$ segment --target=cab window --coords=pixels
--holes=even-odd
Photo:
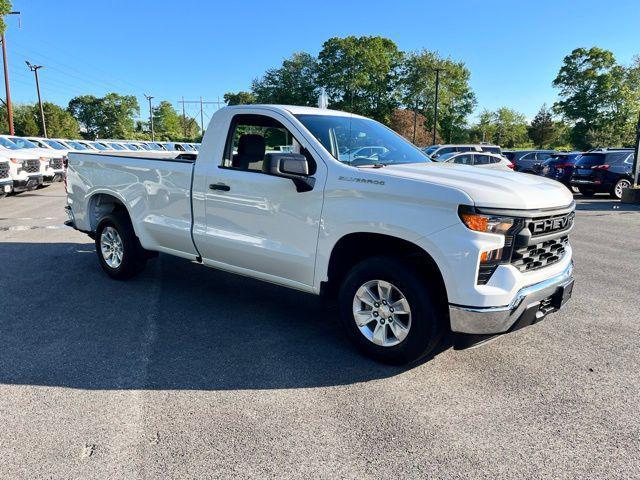
[[[268,116],[243,114],[234,116],[229,132],[222,167],[249,171],[262,172],[266,153],[279,152],[305,153],[293,136],[280,122]]]

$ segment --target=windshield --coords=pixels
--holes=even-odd
[[[104,151],[109,149],[100,143],[96,142],[90,142],[90,146],[91,145],[98,150]]]
[[[66,150],[66,148],[61,144],[53,140],[44,140],[44,144],[45,143],[51,147],[58,150]]]
[[[9,149],[15,150],[20,148],[19,147],[9,140],[3,137],[0,137],[0,145],[1,145]]]
[[[14,143],[21,149],[32,148],[38,148],[38,146],[26,139],[18,137],[12,137],[11,140]]]
[[[115,143],[108,143],[113,149],[123,151],[121,150],[125,150],[125,148],[119,144]]]
[[[78,150],[86,150],[89,148],[88,147],[80,143],[73,141],[67,141],[66,143],[72,148]]]
[[[298,115],[296,116],[333,157],[346,164],[354,166],[417,163],[425,163],[431,161],[422,151],[394,132],[381,124],[372,120],[358,117],[326,115]]]
[[[429,156],[436,151],[439,147],[440,146],[436,145],[427,148],[423,150],[425,154],[429,155]]]

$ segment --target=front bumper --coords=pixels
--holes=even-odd
[[[476,307],[451,304],[449,308],[451,326],[452,332],[483,335],[493,335],[507,332],[513,328],[532,324],[542,319],[548,314],[561,308],[571,295],[574,280],[573,275],[573,262],[571,262],[564,271],[550,278],[520,289],[508,305],[495,307]]]
[[[18,192],[28,190],[32,190],[36,188],[43,183],[43,177],[40,175],[31,175],[23,179],[13,179],[13,190]]]
[[[44,183],[49,183],[62,182],[65,177],[65,173],[64,169],[58,170],[48,169],[43,175],[43,179]]]

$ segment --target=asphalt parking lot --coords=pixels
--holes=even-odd
[[[640,208],[621,205],[605,196],[588,200],[578,197],[577,225],[571,238],[576,264],[575,296],[565,309],[538,324],[469,351],[445,350],[429,361],[411,369],[382,366],[356,354],[341,333],[334,312],[323,308],[314,297],[201,267],[163,254],[139,277],[126,283],[111,281],[99,268],[90,238],[63,226],[64,187],[60,185],[0,200],[0,478],[498,478],[631,478],[640,476],[640,318]]]

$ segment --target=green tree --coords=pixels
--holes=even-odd
[[[8,14],[12,11],[12,2],[8,0],[0,0],[0,33],[4,33],[6,30],[6,24],[4,20],[4,16]]]
[[[317,81],[317,73],[318,67],[316,58],[306,52],[295,53],[288,59],[284,60],[281,67],[267,70],[261,78],[253,81],[252,86],[252,91],[258,103],[271,104],[281,104],[311,106],[316,106],[320,88]]]
[[[528,145],[527,126],[526,117],[522,114],[506,107],[503,107],[493,112],[484,110],[480,115],[478,124],[474,127],[471,137],[471,141],[485,141],[492,142],[506,148],[523,147]]]
[[[158,105],[153,108],[154,129],[157,138],[163,140],[172,140],[182,136],[183,132],[180,115],[176,111],[171,103],[167,101],[161,101]]]
[[[77,138],[79,135],[79,127],[78,123],[68,111],[55,104],[48,102],[44,102],[43,107],[47,129],[48,137]],[[39,106],[36,104],[24,104],[14,106],[14,125],[16,135],[23,136],[42,136],[42,130]]]
[[[253,93],[244,91],[240,91],[238,92],[228,92],[224,94],[223,99],[227,105],[236,105],[253,104],[257,103],[257,99]]]
[[[15,134],[21,136],[40,136],[42,132],[39,113],[39,108],[37,108],[33,105],[28,105],[15,105],[13,110]]]
[[[68,109],[78,122],[88,138],[127,138],[132,135],[135,129],[134,116],[139,114],[140,109],[136,96],[126,95],[120,95],[116,93],[110,93],[101,98],[90,95],[85,95],[73,98],[69,104]]]
[[[613,146],[632,142],[634,117],[640,105],[640,62],[636,59],[629,68],[618,64],[612,52],[596,47],[588,49],[577,48],[564,58],[562,67],[552,84],[559,89],[560,99],[553,108],[573,125],[571,137],[573,145],[581,149],[602,145]]]
[[[331,38],[325,42],[319,55],[318,78],[320,85],[325,87],[332,107],[364,115],[388,124],[394,111],[399,105],[400,68],[403,60],[403,54],[392,40],[377,36],[349,37],[343,38]]]
[[[464,137],[467,123],[467,118],[472,112],[476,104],[476,98],[469,84],[470,72],[463,62],[456,62],[450,59],[443,59],[435,52],[425,50],[408,54],[402,68],[402,95],[403,103],[407,109],[415,109],[426,118],[425,127],[432,131],[434,115],[436,69],[441,69],[438,97],[438,126],[437,131],[441,134],[444,141],[448,143],[462,141]]]
[[[79,125],[76,119],[66,110],[59,106],[49,102],[44,102],[43,107],[47,130],[49,137],[58,138],[77,138],[79,135]],[[39,113],[37,105],[33,105],[33,113],[39,117]]]
[[[551,111],[547,107],[545,103],[543,105],[531,122],[528,128],[528,133],[529,137],[535,146],[541,149],[550,145],[556,138],[558,133],[556,129],[556,123],[553,118]]]
[[[171,103],[165,100],[161,102],[153,108],[154,130],[157,139],[167,141],[192,141],[200,137],[200,129],[196,121],[192,118],[185,115],[184,117],[176,111]],[[144,122],[144,131],[148,133],[149,129],[148,122]]]

